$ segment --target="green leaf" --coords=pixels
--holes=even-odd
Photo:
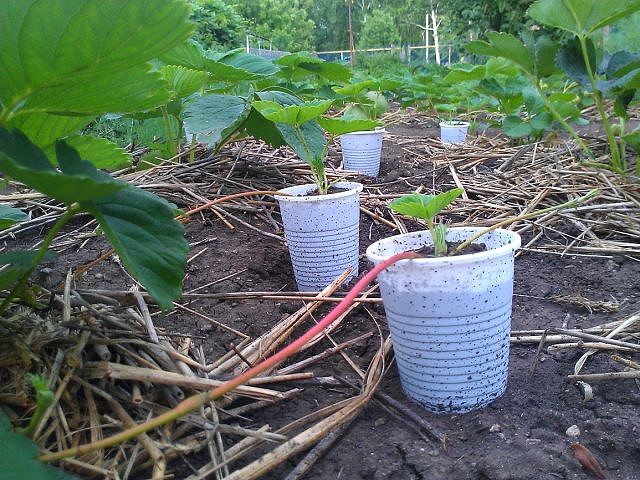
[[[436,215],[463,193],[463,189],[457,188],[436,195],[430,195],[414,193],[406,195],[392,201],[388,206],[393,210],[404,215],[423,219],[431,224]]]
[[[343,118],[347,120],[369,120],[369,115],[361,105],[352,104],[348,104],[343,113]]]
[[[526,137],[532,135],[533,129],[530,123],[521,119],[518,115],[508,115],[503,119],[502,123],[502,127],[506,135],[513,138]]]
[[[17,115],[45,112],[50,113],[58,113],[63,112],[77,116],[83,116],[94,115],[111,112],[119,112],[126,113],[149,109],[165,103],[170,99],[170,95],[159,72],[149,72],[149,65],[144,64],[97,77],[91,72],[76,75],[63,81],[41,86],[28,95]]]
[[[298,127],[318,117],[329,109],[332,104],[331,100],[322,101],[318,100],[283,106],[273,101],[267,101],[260,100],[252,102],[253,107],[260,112],[260,114],[269,120],[278,123],[283,123],[293,126]]]
[[[613,54],[609,59],[607,63],[606,74],[607,78],[618,78],[623,76],[634,70],[640,68],[640,53],[632,53],[624,51],[620,51]]]
[[[523,86],[521,83],[511,80],[507,81],[505,85],[500,84],[495,78],[485,78],[478,85],[478,90],[485,94],[496,98],[500,104],[501,110],[504,113],[508,114],[517,111],[521,106],[524,100],[523,90],[524,90]]]
[[[38,253],[38,250],[19,250],[0,253],[0,265],[11,265],[23,267],[26,266],[30,266]],[[54,260],[57,255],[54,251],[47,251],[43,259],[43,262]]]
[[[473,66],[467,65],[455,68],[451,68],[448,74],[443,79],[445,83],[452,85],[463,82],[477,81],[481,80],[485,77],[486,67],[483,65]]]
[[[6,124],[5,127],[10,130],[16,128],[21,131],[36,145],[43,149],[46,149],[53,146],[56,140],[79,132],[81,128],[93,120],[94,116],[67,116],[42,113],[30,113],[32,114],[12,117]]]
[[[56,145],[56,154],[62,173],[58,172],[49,161],[43,151],[36,146],[19,130],[15,130],[11,133],[0,126],[0,171],[16,180],[21,182],[28,186],[67,204],[77,201],[87,200],[112,193],[125,187],[125,183],[115,179],[103,172],[98,171],[91,163],[80,159],[78,152],[60,140]]]
[[[209,95],[200,96],[188,103],[185,109],[185,125],[190,133],[196,134],[199,142],[206,143],[212,147],[217,147],[233,134],[247,118],[251,110],[251,103],[246,99],[241,97],[226,95],[209,94]]]
[[[224,54],[224,55],[215,60],[220,63],[243,70],[252,74],[257,77],[261,77],[273,75],[279,71],[279,67],[270,60],[259,56],[247,53],[243,51],[236,50]]]
[[[182,66],[194,70],[205,71],[206,69],[205,65],[207,60],[203,47],[195,40],[190,39],[185,42],[179,44],[170,49],[159,56],[158,60],[166,65]]]
[[[207,72],[192,69],[187,67],[176,65],[166,65],[160,69],[162,76],[169,85],[169,87],[175,97],[186,97],[198,91],[207,83],[209,76]]]
[[[91,0],[46,1],[40,0],[5,0],[0,18],[0,74],[0,102],[11,115],[22,115],[26,113],[67,113],[86,115],[114,111],[128,112],[157,106],[165,101],[168,93],[159,73],[151,71],[149,61],[188,37],[193,27],[186,21],[190,10],[184,2],[173,0],[151,0],[143,2],[124,0],[99,1]]]
[[[580,113],[580,109],[578,107],[579,98],[575,93],[567,92],[566,93],[560,92],[556,92],[549,95],[549,100],[560,116],[566,119],[571,119],[579,117]]]
[[[615,96],[614,111],[616,116],[628,120],[629,116],[627,110],[630,104],[635,97],[636,92],[633,90],[628,91],[624,91],[620,93]]]
[[[275,124],[286,142],[296,153],[302,160],[310,164],[316,159],[323,159],[325,152],[326,139],[322,130],[316,121],[311,121],[302,125],[300,128],[309,150],[308,154],[292,126],[286,124],[280,123]]]
[[[320,117],[317,121],[322,128],[330,134],[336,136],[348,133],[360,131],[367,131],[372,130],[379,125],[379,122],[372,120],[346,119],[342,118],[334,118]]]
[[[377,85],[375,80],[367,80],[361,82],[348,84],[344,86],[340,87],[334,87],[333,89],[337,94],[342,95],[346,97],[351,99],[355,99],[362,91],[373,88]]]
[[[557,52],[556,63],[567,75],[571,79],[581,84],[587,91],[592,91],[589,72],[584,60],[579,39],[576,37],[563,45],[561,49]],[[588,56],[590,65],[591,76],[596,74],[596,51],[592,41],[588,39],[586,40]]]
[[[545,78],[558,72],[555,62],[558,50],[558,44],[549,37],[545,35],[536,39],[534,45],[534,53],[536,74],[538,78]]]
[[[621,138],[629,146],[638,154],[640,154],[640,131],[636,131],[626,135]],[[637,159],[637,164],[640,164]]]
[[[29,215],[19,209],[2,204],[0,204],[0,230],[3,230],[11,226],[29,219]]]
[[[279,76],[290,79],[293,81],[299,81],[306,77],[315,76],[334,82],[347,82],[351,77],[351,71],[346,67],[337,63],[332,62],[328,62],[317,57],[313,57],[305,52],[296,52],[279,58],[275,60],[276,64],[282,67]]]
[[[282,138],[297,154],[302,159],[310,164],[317,158],[323,159],[326,141],[323,131],[316,121],[312,120],[301,125],[300,129],[306,142],[309,152],[305,149],[296,132],[294,127],[285,123],[274,123]],[[275,102],[283,106],[298,105],[302,103],[300,99],[290,94],[280,91],[256,92],[257,97],[262,101],[268,101]]]
[[[72,480],[74,477],[61,470],[52,467],[46,464],[40,462],[35,458],[39,453],[36,444],[24,436],[13,431],[9,419],[0,408],[0,445],[2,445],[2,453],[0,456],[0,470],[3,480]]]
[[[286,145],[286,142],[277,126],[272,122],[263,117],[258,111],[252,108],[247,120],[242,124],[241,131],[244,136],[250,136],[257,139],[261,139],[273,147],[277,148]]]
[[[132,161],[131,155],[122,148],[108,140],[88,135],[66,137],[65,142],[79,152],[80,156],[93,164],[96,168],[114,171],[131,165]],[[56,162],[55,152],[55,148],[51,147],[46,150],[47,155],[52,161]]]
[[[550,113],[546,112],[540,112],[531,119],[530,123],[533,129],[539,131],[544,131],[548,129],[552,126],[553,122],[553,117]]]
[[[640,10],[640,0],[538,0],[528,9],[528,15],[536,21],[548,26],[555,27],[582,36],[586,36],[599,29],[629,15],[634,12]]]
[[[518,65],[526,72],[530,74],[534,74],[534,56],[526,47],[521,40],[510,34],[494,32],[487,33],[488,42],[480,41],[474,41],[467,44],[466,48],[473,53],[506,58]]]
[[[95,217],[127,269],[149,292],[163,309],[170,309],[173,303],[180,295],[186,264],[188,245],[184,237],[184,226],[173,218],[177,212],[166,200],[133,186],[129,185],[124,189],[110,195],[88,202],[81,203],[81,206]]]
[[[529,115],[533,115],[547,109],[543,99],[535,88],[532,87],[523,89],[523,97],[526,110]]]

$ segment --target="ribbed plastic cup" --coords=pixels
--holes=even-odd
[[[452,122],[440,122],[441,137],[441,142],[445,144],[460,144],[465,142],[466,140],[469,123],[467,122],[456,121]]]
[[[343,160],[343,165],[345,169],[356,171],[368,176],[377,177],[379,173],[383,135],[386,132],[382,129],[378,129],[374,131],[363,131],[344,134],[340,136]]]
[[[315,183],[287,188],[278,191],[292,196],[274,196],[279,203],[286,237],[296,281],[299,291],[316,291],[321,290],[337,278],[350,266],[353,270],[348,279],[358,275],[359,237],[359,194],[363,188],[362,184],[353,182],[336,182],[333,187],[344,190],[336,193],[305,196],[316,189]]]
[[[475,243],[484,243],[488,250],[466,255],[399,261],[377,276],[393,342],[402,387],[408,397],[433,413],[462,413],[482,408],[504,393],[507,380],[513,282],[514,251],[520,246],[520,235],[510,231],[498,229],[483,236]],[[390,237],[373,244],[367,249],[367,258],[376,264],[398,252],[418,249],[425,245],[433,245],[428,230]],[[454,228],[448,230],[447,241],[463,241],[483,228]]]

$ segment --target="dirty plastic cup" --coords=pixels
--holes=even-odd
[[[341,135],[340,140],[342,151],[343,161],[343,165],[345,169],[356,171],[367,176],[377,177],[379,173],[380,167],[381,153],[384,129],[377,129],[373,131],[360,131]]]
[[[423,258],[399,261],[378,275],[383,303],[391,334],[402,387],[409,398],[433,413],[462,413],[482,408],[503,394],[506,389],[512,300],[514,252],[520,245],[520,235],[511,231],[498,229],[484,235],[473,243],[485,243],[486,251],[450,257]],[[425,245],[433,245],[429,231],[422,231],[386,238],[369,246],[366,253],[370,261],[376,265],[396,253],[418,249]],[[462,242],[483,228],[450,228],[447,233],[447,242]]]
[[[441,137],[441,142],[445,144],[460,144],[465,142],[466,140],[469,123],[460,121],[444,121],[440,123]]]
[[[342,274],[349,266],[353,269],[347,281],[358,274],[359,240],[359,194],[363,188],[362,184],[354,182],[337,182],[333,186],[341,191],[325,195],[309,194],[316,190],[316,184],[308,184],[286,188],[278,191],[290,196],[274,195],[279,203],[286,237],[296,281],[299,291],[320,291]]]

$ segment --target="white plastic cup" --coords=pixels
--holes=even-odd
[[[482,408],[503,394],[506,389],[512,300],[514,252],[520,245],[520,236],[514,232],[498,229],[483,236],[474,243],[485,243],[487,251],[450,257],[425,258],[399,261],[377,276],[393,342],[402,387],[408,397],[433,413],[462,413]],[[418,249],[425,245],[433,245],[428,230],[385,238],[371,245],[367,250],[367,256],[375,265],[399,252]],[[447,242],[463,241],[483,228],[451,228],[447,234]]]
[[[352,267],[352,272],[347,280],[358,275],[359,239],[359,194],[363,188],[362,184],[353,182],[336,182],[333,187],[344,190],[326,195],[307,195],[316,189],[315,183],[286,188],[279,191],[291,196],[274,195],[279,203],[287,241],[296,281],[299,291],[320,291],[342,274],[348,267]]]
[[[379,173],[384,129],[380,128],[373,131],[361,131],[340,135],[340,141],[342,150],[343,162],[344,169],[356,171],[370,177],[377,177]]]
[[[465,142],[466,140],[469,123],[460,121],[443,121],[439,123],[440,127],[441,135],[440,137],[443,144],[460,144]]]

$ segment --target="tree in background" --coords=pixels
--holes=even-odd
[[[192,8],[191,20],[197,24],[197,29],[192,37],[206,48],[210,49],[219,46],[234,48],[242,46],[246,29],[246,22],[233,6],[229,5],[222,0],[191,0]]]
[[[317,50],[336,50],[347,49],[349,44],[347,4],[345,0],[316,0],[311,3],[310,10],[306,11],[315,25],[314,38],[314,44]],[[354,15],[353,22],[354,32],[360,32],[360,27],[359,17]]]
[[[307,12],[312,10],[313,0],[234,0],[229,2],[236,7],[237,11],[248,21],[250,32],[266,38],[273,42],[274,49],[290,51],[313,50],[315,46],[314,37],[315,24],[308,16]]]
[[[525,13],[534,0],[448,0],[440,3],[440,14],[446,18],[446,24],[445,28],[449,33],[449,37],[456,37],[462,40],[476,39],[483,36],[488,31],[499,31],[518,35],[525,25],[534,23]]]
[[[401,37],[396,24],[396,20],[390,11],[383,9],[378,9],[370,13],[356,42],[359,48],[373,48],[383,46],[400,45]]]

